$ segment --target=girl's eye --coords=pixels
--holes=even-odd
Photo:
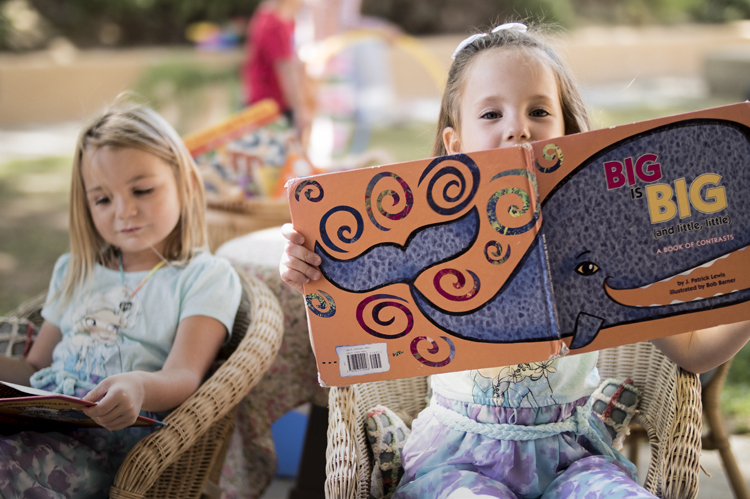
[[[100,198],[95,198],[94,203],[96,205],[101,205],[109,203],[109,198],[107,197],[98,197]]]
[[[543,109],[536,109],[531,112],[531,116],[536,117],[544,117],[551,116],[549,112]]]
[[[135,189],[134,188],[133,193],[138,196],[146,195],[152,192],[153,192],[154,189],[153,188],[150,188],[146,189]]]
[[[482,120],[483,119],[492,120],[501,118],[503,116],[499,113],[494,111],[490,111],[481,115]]]
[[[575,272],[583,276],[590,276],[598,272],[600,269],[595,263],[588,261],[583,262],[576,267]]]

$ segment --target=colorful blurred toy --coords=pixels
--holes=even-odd
[[[185,34],[186,38],[196,44],[197,49],[212,51],[228,50],[236,47],[240,41],[240,35],[237,26],[237,22],[231,22],[223,26],[208,22],[197,22],[189,25],[186,29]]]
[[[291,178],[319,173],[306,158],[296,138],[295,132],[285,117],[281,115],[275,102],[271,100],[264,100],[231,117],[224,122],[185,138],[185,142],[203,177],[209,201],[235,202],[253,198],[279,198],[284,196],[284,183]]]

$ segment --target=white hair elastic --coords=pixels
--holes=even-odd
[[[487,35],[486,33],[477,33],[466,38],[459,43],[451,58],[455,59],[460,52],[476,40]],[[494,28],[490,33],[495,33],[502,30],[512,30],[522,32],[526,32],[528,28],[525,24],[513,22],[514,23],[505,23]]]

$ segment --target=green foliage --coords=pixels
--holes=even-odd
[[[152,66],[146,70],[134,87],[135,92],[144,98],[149,105],[162,112],[167,108],[171,109],[170,121],[179,133],[186,134],[209,125],[199,120],[208,108],[220,106],[219,114],[228,115],[242,107],[239,71],[235,64],[217,64],[210,66],[188,59],[182,60],[176,59],[164,63]],[[218,97],[221,102],[212,102]]]
[[[571,0],[576,16],[581,23],[590,23],[633,24],[637,25],[659,23],[671,23],[691,21],[691,10],[702,0]]]
[[[365,15],[375,16],[387,19],[412,34],[431,34],[439,32],[466,32],[474,28],[484,29],[509,20],[542,21],[548,23],[571,24],[573,11],[569,0],[363,0],[362,11]]]
[[[371,132],[370,150],[383,150],[391,157],[393,162],[411,161],[431,156],[432,142],[436,132],[434,123],[418,122],[413,123],[399,124],[386,127],[375,127]]]
[[[4,14],[2,7],[4,3],[0,1],[0,50],[4,50],[9,48],[7,41],[9,35],[12,28],[10,21]]]
[[[689,10],[693,17],[698,20],[705,22],[720,22],[733,21],[750,18],[750,0],[714,0],[710,1],[695,1]]]
[[[733,431],[736,433],[750,433],[750,346],[746,346],[736,354],[734,358],[726,379],[725,385],[721,397],[721,401],[722,413],[733,420]]]
[[[730,431],[734,433],[750,433],[750,384],[725,384],[721,396],[721,409],[723,416],[730,420]]]
[[[750,386],[750,346],[746,346],[736,354],[733,361],[726,380],[727,384],[737,385],[742,384]],[[748,400],[750,404],[750,398]]]
[[[135,91],[145,97],[154,107],[160,107],[174,99],[183,99],[187,96],[209,85],[216,84],[226,84],[230,86],[238,85],[238,71],[236,67],[222,68],[208,68],[195,63],[178,61],[172,61],[153,66],[146,70],[136,85]]]
[[[35,296],[47,288],[56,259],[69,249],[69,240],[67,226],[68,192],[72,159],[52,157],[32,160],[22,160],[0,163],[0,211],[4,214],[0,224],[3,236],[0,240],[0,298],[0,315],[15,308],[25,300]]]
[[[585,24],[642,24],[692,22],[723,22],[750,18],[750,0],[450,0],[362,0],[362,13],[389,20],[411,34],[465,33],[474,28],[482,28],[509,20],[539,21],[570,27]],[[223,25],[238,25],[243,27],[261,0],[96,0],[0,0],[0,6],[13,2],[29,4],[43,16],[47,39],[60,34],[81,48],[105,45],[116,46],[187,44],[185,30],[191,23],[205,21]],[[0,49],[12,47],[6,42],[14,28],[0,8]],[[45,41],[38,41],[39,47],[44,46]],[[237,33],[243,37],[244,28]]]
[[[178,44],[186,43],[185,30],[189,24],[199,21],[222,23],[237,17],[249,18],[260,0],[213,0],[209,2],[194,0],[28,0],[55,28],[59,33],[68,38],[79,47],[100,46],[105,38],[103,33],[115,26],[118,35],[113,43],[120,45]]]

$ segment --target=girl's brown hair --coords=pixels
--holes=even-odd
[[[71,186],[69,219],[71,245],[68,266],[59,294],[62,298],[61,306],[70,302],[76,291],[92,276],[96,263],[105,265],[117,257],[118,249],[111,246],[102,238],[95,228],[88,204],[81,170],[84,154],[88,151],[104,147],[138,149],[156,156],[172,166],[176,181],[181,209],[180,219],[168,238],[163,257],[178,265],[188,263],[197,250],[207,249],[207,236],[205,218],[205,201],[203,185],[193,159],[178,134],[168,122],[156,112],[148,107],[138,103],[129,95],[120,95],[112,106],[106,109],[83,128],[78,138],[74,158]]]
[[[510,48],[521,51],[531,57],[536,57],[549,64],[553,71],[558,85],[566,135],[590,130],[590,120],[572,75],[556,52],[546,41],[537,28],[531,27],[526,31],[504,29],[478,38],[457,53],[449,71],[447,83],[443,94],[435,139],[432,152],[432,156],[442,156],[448,154],[443,141],[443,130],[449,126],[460,133],[460,122],[459,105],[466,78],[477,55],[491,49]]]

